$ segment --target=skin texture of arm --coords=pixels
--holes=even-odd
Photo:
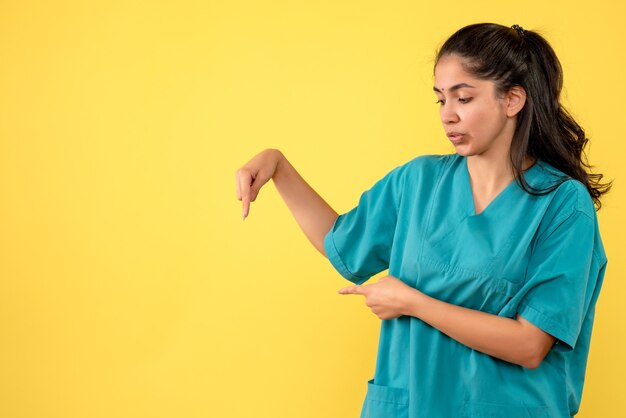
[[[323,243],[324,237],[330,229],[338,216],[337,212],[333,210],[327,202],[306,182],[289,162],[281,153],[279,158],[278,167],[273,178],[274,183],[280,195],[287,205],[302,230],[314,246],[322,255],[326,256]]]
[[[407,285],[393,276],[385,276],[376,283],[370,285],[350,286],[340,290],[339,294],[360,294],[365,296],[367,305],[381,319],[392,319],[404,315],[418,318],[459,342],[471,348],[500,359],[526,368],[533,369],[538,367],[557,339],[519,316],[515,319],[508,318],[447,303],[431,297]]]

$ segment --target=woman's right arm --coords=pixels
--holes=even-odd
[[[262,186],[272,178],[279,193],[287,205],[300,227],[310,241],[321,254],[326,256],[323,243],[325,236],[333,225],[338,215],[308,184],[299,174],[280,151],[276,149],[267,149],[258,154],[236,172],[237,188],[237,198],[243,202],[243,219],[248,216],[251,202],[255,201]]]

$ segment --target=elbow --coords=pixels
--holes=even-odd
[[[525,368],[533,370],[538,368],[541,364],[543,360],[543,357],[536,356],[527,359],[521,364],[520,365]]]
[[[520,317],[518,319],[522,324],[523,328],[519,338],[517,347],[520,347],[519,356],[520,361],[516,363],[527,369],[537,369],[541,364],[552,348],[556,340],[556,338]]]
[[[533,370],[538,368],[541,364],[549,351],[549,347],[546,351],[546,346],[539,346],[531,348],[525,351],[523,360],[519,362],[522,367]]]

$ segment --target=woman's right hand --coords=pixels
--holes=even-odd
[[[338,215],[308,184],[299,174],[283,154],[278,149],[266,149],[255,156],[236,172],[237,198],[243,202],[243,220],[249,215],[250,202],[255,201],[262,186],[272,179],[278,191],[306,236],[321,254],[325,255],[324,238],[334,223]]]
[[[274,175],[277,170],[282,154],[278,149],[266,149],[258,154],[236,171],[236,191],[238,200],[243,201],[243,220],[249,215],[250,202],[255,201],[262,186],[266,184]]]

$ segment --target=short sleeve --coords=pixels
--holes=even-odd
[[[402,181],[401,177],[402,165],[390,172],[361,195],[357,206],[348,212],[339,216],[330,230],[324,238],[324,248],[329,261],[343,277],[357,284],[361,284],[377,273],[389,268],[390,256],[394,238],[401,195]]]
[[[569,215],[557,222],[540,237],[534,248],[528,268],[524,287],[528,289],[518,308],[519,315],[567,345],[570,350],[574,348],[587,314],[594,308],[602,282],[607,259],[596,251],[600,239],[595,216],[591,217],[586,211],[574,210]]]

